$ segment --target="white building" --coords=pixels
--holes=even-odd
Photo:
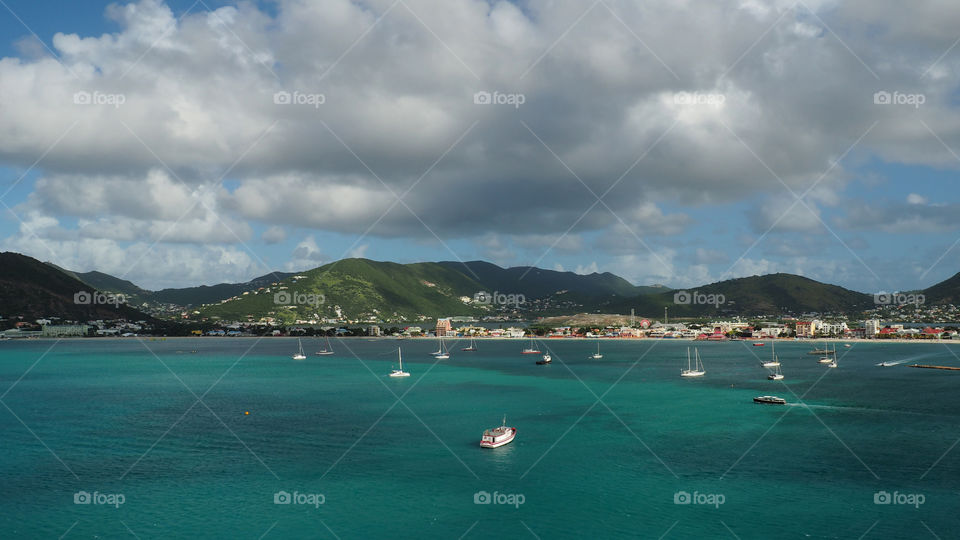
[[[875,336],[880,332],[882,326],[879,320],[874,319],[864,321],[865,333],[868,338]]]
[[[841,322],[839,323],[820,323],[817,332],[828,335],[843,335],[848,328],[846,322]]]

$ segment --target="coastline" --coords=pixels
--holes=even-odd
[[[257,339],[319,339],[325,336],[258,336],[250,335],[228,336],[158,336],[145,335],[128,337],[110,336],[95,337],[75,336],[37,336],[10,338],[2,340],[0,342],[33,341],[82,340],[110,341],[137,340],[154,341],[180,339],[184,340]],[[865,344],[901,343],[908,344],[929,344],[960,345],[960,340],[944,339],[916,339],[894,338],[871,339],[829,338],[806,339],[782,338],[742,339],[742,343],[751,345],[755,343],[808,343],[814,346],[818,343]],[[531,338],[538,341],[587,341],[592,342],[599,340],[641,342],[659,341],[668,342],[727,343],[732,340],[715,341],[692,338],[607,337],[603,336],[593,337],[555,337],[541,336]],[[381,341],[435,341],[437,336],[402,337],[388,336],[340,336],[333,339]],[[479,341],[527,341],[532,337],[498,337],[476,336],[472,339]],[[471,336],[449,336],[445,339],[456,341],[470,340]]]

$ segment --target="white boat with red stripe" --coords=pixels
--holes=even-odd
[[[513,427],[506,426],[506,420],[504,415],[502,426],[484,431],[480,444],[481,448],[496,448],[507,444],[513,441],[516,435],[517,429]]]

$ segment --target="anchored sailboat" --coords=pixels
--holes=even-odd
[[[392,377],[409,377],[410,373],[403,371],[402,362],[402,353],[400,348],[398,348],[398,353],[399,369],[392,370],[389,376]]]
[[[695,349],[695,360],[693,365],[691,365],[690,349],[688,346],[687,351],[688,364],[686,370],[681,370],[681,377],[699,377],[705,375],[705,371],[703,367],[701,359],[700,360],[698,349]]]
[[[298,337],[298,352],[291,357],[295,360],[302,360],[306,359],[306,355],[304,353],[301,341]]]
[[[329,337],[326,337],[326,344],[325,348],[320,350],[315,353],[317,355],[330,355],[334,354],[334,352],[331,347]]]

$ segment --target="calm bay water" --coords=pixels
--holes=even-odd
[[[460,352],[457,343],[449,360],[434,361],[435,342],[353,339],[333,342],[336,356],[312,356],[321,343],[304,340],[309,359],[295,362],[296,339],[195,339],[22,341],[0,343],[0,533],[1,537],[130,538],[455,538],[710,537],[851,538],[951,537],[960,527],[960,445],[948,452],[960,437],[960,372],[875,366],[884,360],[960,366],[960,346],[937,344],[858,344],[840,351],[840,368],[828,370],[806,354],[810,344],[777,344],[786,380],[769,382],[759,363],[771,350],[739,342],[698,344],[708,374],[700,380],[681,380],[687,341],[603,341],[603,360],[587,360],[595,342],[552,340],[542,342],[554,354],[554,365],[535,366],[536,357],[518,355],[526,341],[478,341],[479,353]],[[483,451],[477,445],[483,429],[498,425],[503,415],[519,432],[514,444]],[[74,504],[80,490],[103,498],[118,493],[124,504]],[[754,405],[751,398],[763,394],[779,395],[792,403],[785,407]],[[282,490],[322,504],[275,504],[274,496]],[[407,379],[387,378],[402,345]],[[874,504],[877,492],[895,493],[900,503],[922,499],[922,504]],[[474,504],[479,492],[497,493],[493,504]],[[675,504],[684,493],[705,504]]]

